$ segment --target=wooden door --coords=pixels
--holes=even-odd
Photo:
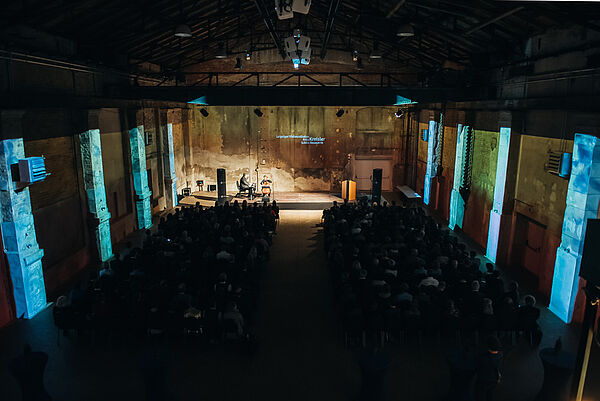
[[[526,238],[523,251],[522,262],[522,266],[529,271],[537,276],[539,273],[539,267],[542,260],[541,256],[546,227],[532,220],[528,220],[526,228]]]
[[[389,159],[355,159],[355,164],[354,168],[355,174],[354,180],[357,184],[357,190],[362,191],[371,191],[372,187],[372,177],[373,169],[379,168],[382,169],[382,191],[392,191],[392,161]]]

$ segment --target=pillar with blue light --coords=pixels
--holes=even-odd
[[[166,124],[166,135],[163,135],[163,147],[164,151],[163,155],[164,165],[164,171],[166,191],[166,199],[167,207],[174,207],[178,205],[177,190],[177,178],[175,168],[173,137],[173,127],[171,123]]]
[[[138,230],[152,227],[152,220],[150,200],[151,192],[149,188],[146,166],[146,159],[144,133],[144,126],[140,125],[129,130],[130,145],[131,149],[132,170],[135,194],[136,194],[136,206],[138,225]]]
[[[574,140],[571,174],[569,181],[562,231],[561,243],[557,250],[549,309],[567,324],[571,321],[579,283],[579,271],[585,237],[587,218],[597,218],[600,196],[600,139],[590,135],[576,134]]]
[[[17,187],[11,167],[25,157],[23,138],[9,139],[0,142],[0,213],[3,245],[10,270],[16,309],[17,317],[30,319],[46,307],[46,295],[42,264],[43,250],[39,248],[36,236],[33,213],[31,207],[29,188]]]
[[[464,159],[465,155],[465,147],[466,141],[465,139],[467,127],[460,124],[458,124],[457,135],[457,139],[455,161],[454,170],[453,187],[451,192],[449,221],[449,228],[453,230],[457,228],[462,229],[464,216],[465,202],[460,192],[460,187],[462,180]]]
[[[504,201],[506,182],[506,175],[508,163],[511,133],[511,128],[507,127],[501,127],[499,132],[498,149],[498,156],[496,168],[496,174],[493,199],[493,205],[490,214],[486,252],[486,257],[491,261],[495,263],[497,254],[500,229]]]
[[[97,219],[97,225],[95,229],[96,239],[100,260],[103,262],[110,259],[113,255],[112,250],[110,226],[110,219],[111,215],[107,207],[102,158],[100,135],[100,129],[91,129],[79,134],[84,184],[88,200],[89,211]]]
[[[425,174],[423,197],[424,204],[429,205],[430,199],[431,184],[433,179],[437,174],[438,162],[436,153],[436,149],[438,142],[438,125],[436,121],[430,120],[428,128],[428,136],[427,157],[426,176]]]

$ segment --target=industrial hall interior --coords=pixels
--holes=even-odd
[[[600,401],[600,1],[407,0],[3,0],[0,5],[0,401],[280,401]]]

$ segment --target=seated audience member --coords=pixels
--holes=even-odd
[[[227,307],[226,313],[223,313],[222,320],[225,321],[229,320],[232,321],[237,329],[237,334],[241,337],[244,333],[244,319],[238,308],[238,305],[234,302],[230,302]]]

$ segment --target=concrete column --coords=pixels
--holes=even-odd
[[[196,182],[191,182],[194,178],[194,168],[192,134],[191,125],[191,121],[190,119],[192,114],[189,109],[181,109],[182,127],[184,149],[185,167],[185,173],[186,177],[183,178],[187,180],[186,186],[194,188]]]
[[[136,197],[135,201],[136,207],[138,225],[138,229],[145,229],[152,227],[152,217],[150,200],[151,194],[148,183],[148,179],[146,165],[145,138],[144,133],[144,126],[140,123],[143,121],[140,110],[131,110],[128,117],[129,133],[129,141],[131,152],[132,173],[135,193]]]
[[[104,181],[100,135],[100,129],[89,129],[79,134],[79,138],[81,154],[84,184],[88,200],[89,211],[94,217],[96,241],[100,260],[105,261],[113,257],[112,250],[110,226],[109,220],[111,216],[108,210],[106,199],[106,193]],[[94,110],[88,112],[88,118],[97,121],[98,110]],[[97,126],[97,124],[89,124],[93,126]]]
[[[17,188],[13,180],[11,167],[25,157],[23,138],[3,140],[0,145],[0,218],[4,250],[8,260],[13,288],[17,317],[31,318],[46,307],[46,293],[41,259],[44,254],[37,242],[33,215],[31,207],[29,188]],[[15,111],[3,111],[1,115],[2,119],[3,137],[22,135],[21,121],[23,112]]]
[[[569,181],[562,231],[561,243],[557,251],[552,287],[551,298],[549,309],[564,321],[568,323],[571,321],[579,284],[579,271],[585,237],[586,226],[588,218],[597,218],[600,199],[600,138],[590,135],[576,134],[574,142],[571,173]]]
[[[522,113],[508,112],[501,112],[498,117],[499,140],[498,145],[498,156],[492,209],[490,213],[490,218],[486,251],[486,257],[496,264],[508,265],[508,253],[510,246],[511,225],[512,221],[520,151],[520,138],[524,117]]]
[[[177,193],[177,178],[175,170],[175,165],[173,141],[173,129],[172,124],[169,123],[165,125],[163,135],[163,158],[165,186],[165,195],[167,208],[171,208],[177,206],[178,202]],[[162,121],[161,117],[161,129],[163,129]],[[166,116],[165,121],[166,123]]]
[[[451,192],[449,221],[449,228],[453,230],[457,228],[462,229],[464,216],[465,202],[460,192],[460,188],[463,178],[463,167],[466,149],[466,132],[468,128],[466,125],[458,124],[457,133],[457,138],[455,162],[453,183],[453,187]]]
[[[424,183],[424,194],[423,199],[425,204],[429,206],[430,202],[431,188],[433,180],[437,175],[439,162],[439,154],[438,150],[439,144],[439,123],[435,121],[435,115],[433,112],[430,117],[428,132],[428,143],[427,162],[426,173]]]

